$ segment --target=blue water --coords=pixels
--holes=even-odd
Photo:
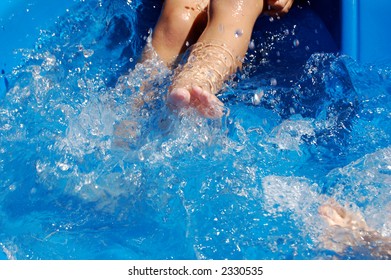
[[[326,226],[317,213],[318,207],[330,197],[361,212],[370,226],[387,236],[391,236],[390,210],[391,204],[391,144],[390,139],[391,71],[388,65],[363,65],[346,56],[338,54],[322,22],[305,6],[297,7],[283,20],[260,19],[254,32],[254,40],[243,70],[221,93],[227,113],[221,120],[205,120],[190,110],[179,116],[166,109],[164,98],[173,73],[154,61],[141,65],[137,63],[160,9],[161,1],[84,0],[77,3],[51,26],[41,31],[34,45],[17,51],[22,58],[18,67],[1,75],[3,85],[0,113],[0,235],[1,258],[16,259],[360,259],[373,259],[368,251],[347,250],[343,254],[323,247],[322,236]],[[139,91],[143,82],[147,84],[147,90]]]

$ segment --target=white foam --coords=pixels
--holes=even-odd
[[[301,229],[303,235],[308,235],[316,244],[319,240],[319,237],[324,227],[324,223],[318,213],[318,208],[326,199],[316,191],[318,185],[305,178],[291,176],[287,177],[270,175],[263,178],[262,183],[264,198],[264,207],[267,212],[273,215],[288,213],[294,221],[297,227]]]
[[[268,141],[271,143],[276,144],[279,148],[283,150],[300,151],[300,146],[303,142],[302,139],[303,136],[315,136],[315,131],[314,126],[312,120],[304,119],[297,120],[287,120],[283,121],[280,125],[274,128]]]

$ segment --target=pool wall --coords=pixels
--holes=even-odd
[[[391,19],[387,11],[391,8],[391,1],[387,0],[372,1],[368,0],[320,0],[310,2],[314,9],[323,20],[329,29],[335,40],[342,54],[346,54],[363,63],[373,63],[378,64],[387,63],[391,63],[391,37],[388,29],[391,24]]]

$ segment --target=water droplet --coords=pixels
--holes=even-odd
[[[235,32],[235,37],[237,38],[242,36],[243,34],[243,30],[241,29],[237,29]]]
[[[252,99],[253,106],[254,105],[259,105],[262,98],[264,94],[263,90],[258,91],[260,92],[255,93]]]
[[[77,82],[79,88],[85,88],[86,86],[85,82],[81,79],[80,78]]]
[[[68,171],[71,167],[70,165],[66,163],[58,162],[57,165],[57,167],[63,171]]]
[[[45,62],[44,60],[43,66],[47,67],[51,67],[55,66],[56,62],[56,57],[52,55],[48,54],[47,55],[45,58]]]
[[[255,44],[253,40],[252,39],[249,43],[249,44],[248,48],[252,50],[255,48]]]
[[[260,101],[260,99],[258,95],[259,94],[254,94],[252,101],[253,105],[259,105]]]
[[[36,165],[36,169],[37,173],[41,173],[45,170],[46,166],[46,165],[39,161],[37,161]]]
[[[91,57],[94,53],[94,51],[90,49],[84,49],[83,52],[84,57],[87,58]]]

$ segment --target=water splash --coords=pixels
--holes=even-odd
[[[365,213],[374,228],[389,236],[389,224],[385,213],[377,205],[389,207],[388,181],[389,111],[390,72],[386,69],[369,68],[358,64],[349,58],[332,54],[317,53],[309,57],[304,47],[307,43],[301,38],[302,27],[295,22],[278,27],[279,32],[254,41],[253,56],[246,63],[242,76],[227,86],[220,96],[231,112],[220,120],[205,120],[189,109],[178,115],[167,109],[164,100],[172,73],[155,57],[143,64],[136,63],[142,47],[149,34],[141,34],[141,21],[140,1],[98,1],[84,1],[74,12],[61,19],[52,31],[43,31],[35,49],[18,51],[24,55],[24,62],[8,78],[10,88],[2,102],[0,112],[1,226],[0,243],[8,258],[26,259],[61,258],[73,259],[94,258],[112,259],[185,258],[216,259],[296,259],[331,258],[335,255],[319,248],[319,235],[324,226],[317,214],[317,207],[328,197],[353,203]],[[306,54],[293,58],[288,68],[276,66],[274,59],[289,61],[289,57],[274,55],[285,44],[297,54],[301,52]],[[292,36],[298,37],[302,43],[296,48],[292,48]]]

